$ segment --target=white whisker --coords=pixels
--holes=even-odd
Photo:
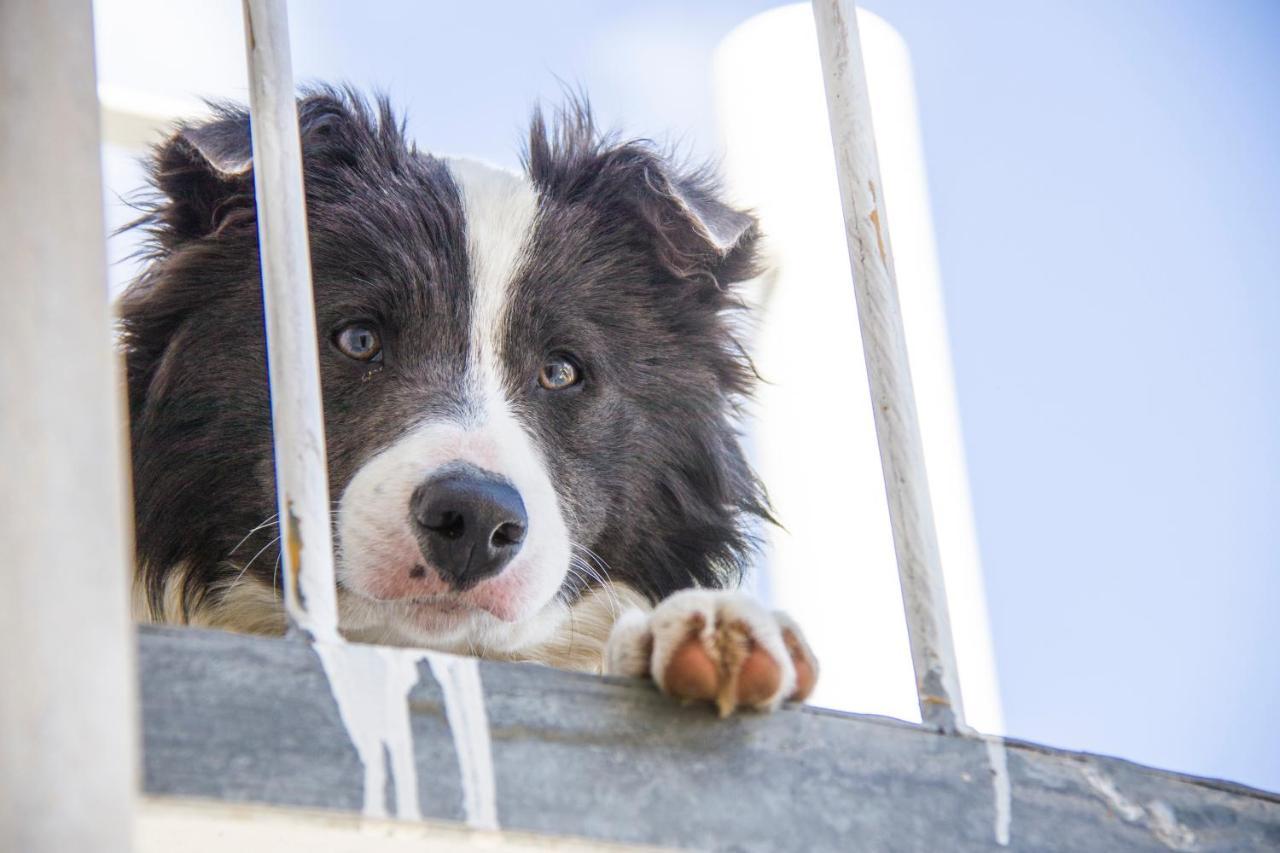
[[[571,553],[569,568],[573,575],[581,580],[594,581],[600,591],[604,594],[612,616],[616,619],[620,614],[622,608],[620,602],[611,582],[605,573],[607,569],[601,559],[587,548],[571,541],[571,548],[580,550],[595,559],[597,565],[593,565],[579,555]],[[590,588],[591,584],[585,584]]]
[[[228,552],[228,557],[232,555],[251,538],[253,534],[266,527],[277,525],[278,513],[273,513],[252,529]]]
[[[279,542],[281,537],[275,536],[255,554],[241,569],[239,573],[233,581],[227,586],[226,591],[228,592],[233,589],[239,584],[248,570],[257,559],[267,550],[273,545]]]

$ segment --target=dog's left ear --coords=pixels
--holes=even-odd
[[[753,277],[758,227],[756,219],[748,213],[734,208],[721,200],[714,180],[707,173],[679,174],[676,169],[654,154],[653,161],[643,167],[645,179],[635,203],[642,218],[652,230],[659,259],[671,274],[683,280],[709,276],[720,287]]]
[[[598,211],[615,227],[640,228],[640,236],[651,248],[655,260],[665,273],[674,279],[710,281],[720,288],[754,277],[758,227],[754,216],[722,202],[717,184],[709,170],[684,170],[646,141],[619,142],[596,131],[588,105],[577,100],[556,115],[554,124],[549,128],[540,110],[534,113],[525,165],[534,183],[543,192],[572,204],[584,204]]]
[[[152,181],[164,195],[167,202],[158,208],[156,219],[165,226],[164,239],[171,244],[204,237],[217,231],[223,221],[234,211],[252,208],[253,198],[252,156],[249,114],[241,108],[221,106],[211,120],[181,125],[169,138],[154,149],[152,161]]]

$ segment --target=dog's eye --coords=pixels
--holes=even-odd
[[[334,341],[336,347],[345,355],[353,359],[364,362],[371,362],[380,361],[382,357],[382,347],[379,335],[375,329],[368,325],[359,323],[353,323],[342,328],[335,334]]]
[[[564,390],[577,384],[581,379],[580,370],[574,362],[566,356],[557,354],[550,357],[540,370],[538,377],[539,384],[545,389],[553,391]]]

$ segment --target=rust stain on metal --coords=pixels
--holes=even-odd
[[[878,210],[878,198],[875,185],[873,181],[868,181],[868,185],[872,196],[873,206],[869,218],[875,229],[876,233],[878,250],[883,265],[888,266],[887,254],[883,238],[881,223]]]
[[[300,584],[300,579],[302,570],[301,561],[301,555],[303,544],[300,528],[300,521],[293,508],[291,500],[287,506],[284,538],[286,557],[286,565],[292,569],[287,573],[294,600],[305,607]]]
[[[257,50],[256,39],[252,10],[246,5],[245,10],[246,38],[250,50]]]
[[[873,209],[869,217],[875,228],[877,240],[878,250],[882,263],[887,266],[887,255],[885,246],[883,241],[882,230],[879,215],[877,209]]]

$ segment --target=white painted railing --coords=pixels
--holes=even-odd
[[[963,707],[947,603],[894,268],[889,227],[873,131],[871,108],[853,0],[813,0],[848,248],[898,569],[922,722],[950,731],[964,726]]]
[[[90,2],[9,0],[0,5],[0,72],[8,125],[0,137],[0,249],[10,347],[0,376],[6,407],[1,436],[5,491],[0,530],[16,571],[16,588],[0,598],[0,645],[8,685],[38,685],[40,691],[0,690],[0,839],[7,850],[128,850],[136,748],[129,699],[131,647],[126,627],[128,522],[120,507],[127,490],[123,459],[117,385],[111,366],[102,239],[98,136]],[[285,0],[244,0],[258,210],[287,610],[292,624],[323,645],[339,642],[313,292]],[[814,0],[852,266],[922,718],[945,730],[963,726],[963,715],[879,177],[853,3],[848,0]],[[46,601],[59,601],[57,625],[49,624]],[[41,731],[40,750],[22,742],[35,727]]]
[[[244,26],[249,74],[253,150],[275,452],[277,497],[284,571],[285,602],[291,625],[318,640],[337,640],[336,594],[323,414],[300,143],[285,0],[243,0]]]
[[[0,104],[5,112],[0,133],[0,314],[7,328],[0,363],[0,744],[0,851],[130,851],[138,756],[133,639],[128,612],[132,521],[128,514],[123,407],[108,303],[101,187],[99,111],[95,83],[91,1],[3,0],[0,4]]]

